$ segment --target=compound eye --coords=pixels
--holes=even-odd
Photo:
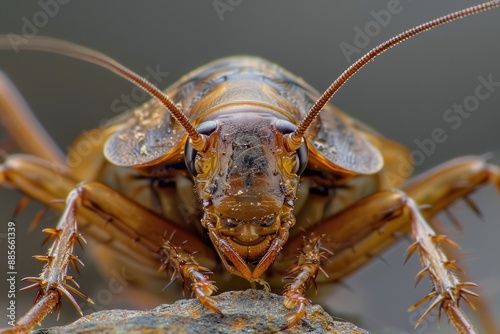
[[[186,142],[184,156],[186,166],[189,172],[192,176],[196,176],[202,173],[204,169],[201,162],[197,158],[198,152],[190,144],[189,138]],[[200,124],[196,129],[200,134],[209,135],[217,129],[217,123],[213,121],[208,121]]]
[[[304,171],[305,170],[308,163],[308,150],[306,142],[304,142],[299,148],[296,153],[297,155],[298,162],[298,166],[297,175],[301,175]]]
[[[308,161],[308,151],[307,144],[305,142],[297,149],[296,154],[296,162],[294,165],[292,172],[296,173],[297,175],[301,175],[305,169],[307,165]],[[284,120],[278,120],[275,124],[277,130],[284,134],[293,133],[297,128],[297,126],[288,121]]]

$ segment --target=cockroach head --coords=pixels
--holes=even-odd
[[[185,161],[188,169],[194,177],[196,188],[205,213],[203,220],[211,222],[240,254],[250,254],[248,260],[253,261],[265,254],[272,239],[277,235],[283,214],[289,215],[293,208],[300,176],[307,164],[307,148],[306,143],[294,151],[285,148],[284,137],[296,129],[295,125],[274,113],[252,112],[257,110],[248,107],[246,112],[220,114],[215,118],[202,122],[197,128],[198,132],[208,136],[209,148],[204,152],[196,152],[187,142],[185,152]],[[248,252],[245,248],[251,246],[256,252]]]

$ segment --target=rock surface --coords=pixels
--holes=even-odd
[[[195,299],[181,300],[173,304],[160,306],[149,311],[110,310],[97,312],[86,316],[67,326],[48,329],[39,329],[33,333],[46,333],[177,333],[276,333],[287,324],[286,317],[290,311],[285,309],[283,305],[283,297],[258,290],[250,290],[244,291],[235,291],[223,293],[214,297],[219,308],[226,316],[221,316],[206,309]],[[319,305],[310,305],[307,310],[307,316],[295,326],[285,333],[323,333],[364,334],[368,332],[346,322],[334,321]]]

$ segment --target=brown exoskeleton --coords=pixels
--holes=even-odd
[[[303,296],[305,289],[315,281],[319,269],[325,270],[333,281],[353,271],[367,261],[367,254],[377,253],[395,240],[392,232],[413,232],[416,242],[409,252],[420,250],[424,269],[421,274],[429,273],[436,289],[425,300],[432,299],[432,307],[442,308],[458,328],[471,326],[456,304],[469,293],[468,288],[449,273],[456,265],[447,260],[437,244],[448,240],[434,234],[424,221],[487,181],[498,184],[498,170],[478,159],[456,161],[442,167],[426,178],[405,185],[388,182],[386,176],[397,168],[394,156],[405,152],[403,148],[326,104],[337,88],[365,63],[400,39],[381,46],[351,68],[320,99],[314,90],[293,75],[265,61],[253,58],[232,58],[213,63],[187,76],[166,92],[174,104],[160,92],[107,58],[85,49],[48,39],[33,40],[26,48],[56,51],[104,64],[141,85],[168,107],[166,111],[157,100],[116,119],[103,133],[105,162],[100,151],[94,157],[103,161],[100,170],[91,170],[84,164],[72,170],[57,165],[55,176],[53,166],[32,157],[11,157],[4,163],[2,175],[4,182],[61,211],[61,203],[52,203],[53,199],[68,197],[59,228],[48,232],[59,237],[50,255],[40,259],[49,263],[40,278],[32,278],[34,287],[42,287],[35,310],[17,322],[21,328],[32,326],[60,303],[61,295],[81,294],[64,282],[68,261],[76,261],[70,249],[78,238],[75,220],[86,235],[108,243],[108,255],[123,263],[120,256],[133,239],[138,251],[128,260],[153,269],[161,260],[184,280],[193,281],[191,288],[204,305],[216,312],[221,312],[209,296],[216,290],[206,272],[217,269],[210,261],[218,253],[227,270],[250,281],[276,286],[275,277],[286,272],[293,280],[285,289],[286,307],[298,306],[286,327],[293,326],[304,314],[304,306],[309,302]],[[185,205],[191,216],[198,217],[212,242],[208,242],[197,227],[184,226],[172,203]],[[52,160],[58,159],[36,135],[26,151]],[[295,252],[299,247],[303,254],[295,265],[277,255]],[[188,174],[193,175],[202,215],[196,213],[197,204],[187,193],[193,194]],[[206,258],[202,268],[191,254],[198,250]],[[7,112],[7,125],[15,124],[15,111]],[[110,174],[114,176],[109,188],[100,183]],[[435,193],[434,188],[438,182],[444,184],[442,193]],[[372,231],[383,227],[384,235],[374,235]],[[419,209],[416,204],[433,204],[430,208]],[[175,235],[164,243],[165,231]],[[316,223],[305,231],[293,227],[296,223],[304,228]],[[325,244],[330,244],[335,253],[333,258]],[[385,190],[401,186],[402,192]],[[41,147],[33,148],[34,142],[42,143]],[[332,262],[324,262],[323,256],[329,257]],[[95,181],[79,185],[79,181]],[[185,110],[186,118],[177,109]],[[172,120],[169,110],[179,123]],[[186,239],[190,243],[179,247]]]

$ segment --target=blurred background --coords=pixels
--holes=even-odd
[[[109,55],[139,73],[146,75],[148,67],[170,73],[158,86],[165,88],[189,71],[219,57],[240,54],[258,55],[278,63],[304,79],[319,90],[323,90],[360,55],[393,35],[423,22],[476,3],[472,1],[386,0],[335,2],[221,0],[200,2],[196,1],[66,1],[65,5],[54,1],[43,0],[39,2],[8,1],[0,4],[0,33],[24,34],[31,23],[36,29],[35,34],[57,37],[89,47]],[[416,172],[421,172],[454,157],[491,152],[496,153],[495,163],[500,163],[500,87],[494,87],[495,91],[455,130],[442,118],[446,110],[474,95],[481,76],[500,83],[500,22],[499,9],[442,27],[406,42],[380,57],[354,77],[334,98],[333,103],[352,116],[363,121],[413,150],[420,150],[415,142],[429,139],[434,128],[442,128],[447,136],[447,141],[436,145],[435,152],[423,158]],[[98,126],[101,120],[116,116],[110,105],[123,94],[130,94],[132,87],[129,83],[96,66],[59,56],[32,52],[2,52],[0,56],[0,70],[6,73],[18,88],[42,123],[60,146],[65,149],[81,132]],[[383,255],[388,264],[377,261],[348,279],[345,286],[319,286],[320,301],[332,315],[350,320],[374,333],[435,333],[438,326],[437,317],[431,316],[416,330],[414,325],[424,309],[408,313],[406,309],[430,291],[427,281],[414,288],[414,276],[420,269],[416,258],[403,267],[404,254],[408,243],[404,242]],[[472,196],[485,216],[482,222],[460,203],[453,210],[464,222],[465,232],[461,235],[443,218],[444,229],[463,247],[459,264],[467,269],[472,280],[480,285],[479,292],[491,306],[493,314],[500,315],[500,241],[499,196],[491,186]],[[39,274],[30,255],[43,253],[41,227],[54,226],[56,219],[52,213],[33,233],[26,230],[40,206],[30,204],[29,209],[17,218],[18,274],[18,278]],[[93,298],[107,288],[108,280],[98,277],[89,258],[79,281],[83,291]],[[21,197],[16,191],[1,189],[0,198],[0,225],[5,227]],[[42,323],[44,327],[66,323],[78,316],[66,300],[58,323],[54,314]],[[34,292],[18,293],[17,313],[21,314],[30,306]],[[104,300],[97,308],[108,308],[127,300],[127,295],[113,295],[109,302]],[[4,255],[6,227],[0,228],[0,250]],[[439,333],[455,333],[442,318]],[[6,293],[2,285],[0,309],[5,310]],[[6,318],[1,311],[0,325],[5,326]],[[368,33],[365,39],[360,38],[359,31]],[[0,138],[5,139],[5,133],[0,128]]]

